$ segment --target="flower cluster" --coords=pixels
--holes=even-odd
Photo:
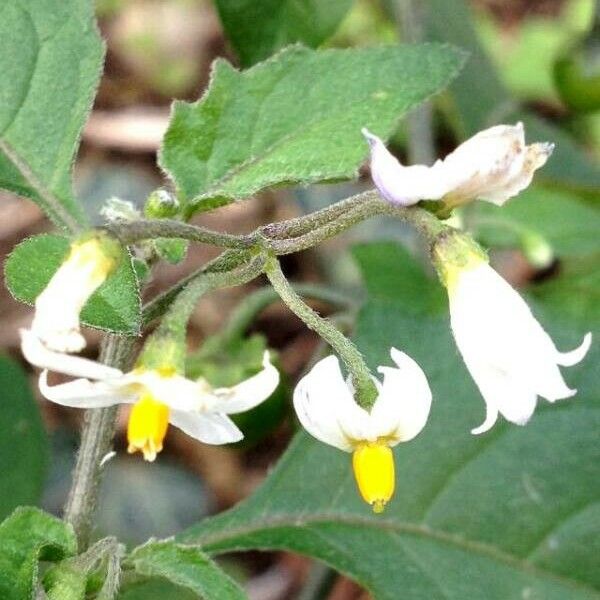
[[[220,444],[238,441],[244,436],[228,415],[248,410],[267,399],[279,384],[279,374],[265,351],[260,372],[230,388],[214,388],[204,379],[192,380],[183,375],[184,341],[177,339],[167,347],[162,336],[147,342],[133,370],[127,372],[74,355],[86,345],[80,331],[80,313],[88,300],[116,268],[123,252],[118,242],[98,232],[73,242],[70,253],[36,301],[36,311],[31,328],[21,330],[22,352],[30,363],[43,369],[39,383],[42,394],[49,400],[69,407],[94,408],[131,404],[127,435],[129,453],[140,452],[151,462],[162,449],[169,423],[204,443]],[[485,401],[487,413],[483,423],[471,431],[475,435],[492,428],[500,413],[509,422],[525,425],[534,412],[538,396],[552,402],[571,397],[577,392],[567,386],[558,367],[580,363],[591,345],[591,334],[586,334],[578,349],[561,353],[518,293],[488,263],[487,256],[473,240],[459,231],[446,228],[432,241],[431,259],[448,293],[451,329],[466,366]],[[348,378],[344,380],[338,359],[332,355],[318,362],[298,383],[292,400],[300,422],[315,439],[352,454],[352,466],[360,494],[375,512],[381,512],[394,493],[395,484],[393,447],[416,437],[426,425],[433,396],[425,374],[413,359],[393,347],[390,354],[395,367],[379,366],[382,379],[371,377],[363,363],[362,379],[354,379],[351,360],[347,360]],[[407,207],[422,200],[436,200],[450,209],[479,198],[500,205],[529,185],[535,171],[545,163],[552,151],[552,144],[525,144],[523,124],[499,125],[479,133],[432,166],[402,166],[378,137],[363,129],[370,147],[372,178],[384,199]],[[48,385],[48,370],[72,376],[76,379],[59,385]],[[320,322],[311,312],[312,324]],[[366,384],[369,394],[361,396]]]
[[[120,246],[106,235],[97,235],[73,242],[68,256],[36,300],[34,317],[31,328],[20,330],[23,356],[33,365],[43,369],[39,382],[40,391],[45,398],[61,405],[80,408],[101,408],[121,404],[132,404],[127,430],[128,453],[141,452],[146,460],[153,461],[162,449],[169,423],[196,439],[209,444],[224,444],[240,441],[244,436],[228,415],[250,410],[271,396],[279,382],[279,373],[271,363],[269,353],[264,354],[262,368],[258,373],[230,388],[214,388],[204,379],[193,381],[182,375],[177,365],[167,362],[149,367],[144,361],[149,352],[142,352],[139,362],[133,370],[127,373],[115,368],[71,354],[84,348],[86,342],[80,332],[80,314],[85,304],[117,266]],[[48,370],[77,378],[67,383],[52,386],[48,384]]]
[[[550,402],[573,396],[576,392],[565,384],[558,366],[573,366],[583,359],[591,344],[591,334],[587,333],[579,347],[570,352],[560,352],[519,294],[489,265],[485,253],[467,236],[455,232],[441,235],[433,247],[432,259],[448,292],[452,332],[466,366],[485,400],[487,412],[484,422],[472,430],[473,435],[490,430],[500,413],[510,422],[523,426],[532,417],[539,395]],[[394,464],[390,447],[413,438],[424,428],[432,398],[425,376],[414,360],[392,348],[392,357],[398,368],[380,367],[385,379],[377,385],[380,394],[369,412],[355,401],[350,383],[343,382],[337,361],[332,356],[320,362],[299,383],[294,396],[294,403],[299,420],[308,432],[318,440],[353,454],[354,473],[361,496],[379,513],[394,491]],[[386,148],[381,139],[364,129],[363,133],[370,146],[372,178],[382,197],[393,204],[409,206],[423,200],[438,200],[450,209],[479,198],[500,205],[529,185],[535,171],[545,163],[554,147],[546,143],[525,145],[523,124],[513,126],[500,125],[481,132],[465,142],[443,160],[439,160],[432,166],[403,166]]]

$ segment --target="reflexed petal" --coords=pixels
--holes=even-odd
[[[467,366],[480,391],[483,396],[487,406],[487,416],[483,424],[471,431],[474,435],[488,430],[494,424],[498,411],[509,421],[519,425],[525,425],[531,417],[536,407],[537,396],[535,391],[527,388],[526,382],[521,381],[514,377],[479,362],[469,362]]]
[[[208,408],[207,402],[209,398],[198,383],[177,374],[166,376],[152,370],[134,370],[126,375],[124,381],[131,386],[143,386],[152,395],[154,399],[168,406],[173,410],[184,411],[200,411]]]
[[[239,441],[243,438],[243,434],[232,421],[225,415],[217,413],[197,413],[172,410],[169,419],[170,423],[182,430],[186,434],[204,443],[217,445],[231,443]]]
[[[557,363],[562,366],[574,366],[583,360],[590,348],[592,340],[592,335],[589,331],[584,337],[582,342],[579,347],[571,351],[562,353],[558,351],[558,355],[556,359]]]
[[[308,374],[301,379],[295,388],[293,400],[297,415],[304,428],[314,437],[323,442],[346,451],[351,451],[354,447],[340,424],[341,413],[347,413],[346,408],[352,405],[359,409],[348,387],[344,381],[337,358],[332,355],[317,363]],[[361,412],[352,413],[360,418]],[[348,420],[352,421],[354,416],[350,415]]]
[[[426,377],[419,365],[410,357],[394,348],[390,351],[392,357],[398,368],[384,367],[379,367],[378,371],[384,375],[383,384],[378,398],[371,412],[371,418],[376,424],[380,436],[393,434],[399,443],[413,439],[425,426],[430,411],[432,396]]]
[[[92,382],[87,379],[78,379],[67,383],[51,386],[47,382],[48,371],[44,370],[39,379],[39,386],[41,394],[50,401],[66,406],[81,408],[100,408],[122,403],[134,403],[138,397],[120,385],[120,379],[116,379],[97,382]]]
[[[436,162],[431,168],[423,165],[404,166],[389,152],[380,138],[363,128],[362,132],[370,145],[371,157],[371,176],[381,195],[390,202],[404,206],[412,205],[423,199],[439,199],[449,191],[449,187],[441,170],[441,161]]]
[[[42,368],[77,377],[83,377],[93,379],[104,379],[122,376],[123,374],[120,370],[94,361],[49,350],[31,330],[21,329],[21,349],[26,359],[33,365]]]
[[[229,388],[220,388],[213,391],[217,401],[214,409],[227,414],[236,414],[253,408],[271,396],[279,384],[279,372],[270,361],[269,352],[265,351],[263,358],[263,368],[260,372],[240,383]]]

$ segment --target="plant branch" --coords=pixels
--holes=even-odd
[[[154,220],[141,219],[133,221],[115,221],[104,227],[124,245],[130,245],[148,239],[163,238],[176,238],[199,242],[227,248],[249,248],[254,242],[247,236],[240,236],[232,234],[218,232],[199,226],[168,219]]]
[[[89,543],[93,514],[96,506],[97,490],[101,477],[101,460],[109,452],[114,432],[117,406],[101,409],[88,409],[85,413],[80,446],[73,474],[73,481],[64,511],[64,520],[72,525],[77,537],[80,552],[86,551]],[[125,370],[130,366],[134,344],[134,338],[120,338],[112,334],[104,338],[101,355],[101,362],[111,366]]]
[[[377,391],[371,377],[371,374],[356,346],[326,319],[317,314],[314,310],[304,303],[287,280],[282,271],[279,262],[275,257],[271,257],[265,266],[265,273],[274,289],[289,308],[311,329],[317,332],[334,350],[338,354],[350,372],[356,393],[356,398],[360,405],[367,409],[371,408],[377,396]]]

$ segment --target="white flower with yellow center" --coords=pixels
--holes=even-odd
[[[534,412],[538,395],[551,402],[572,397],[578,391],[567,387],[558,366],[573,366],[583,359],[591,344],[591,333],[587,333],[579,347],[569,352],[558,351],[552,339],[536,319],[522,297],[480,256],[475,254],[466,255],[460,265],[450,262],[444,264],[440,270],[449,295],[451,326],[458,348],[469,371],[485,400],[487,412],[484,422],[471,432],[475,435],[491,429],[500,413],[511,422],[521,425],[526,424]]]
[[[343,378],[337,357],[330,356],[320,361],[299,382],[294,393],[294,406],[299,419],[304,428],[318,440],[347,452],[353,452],[353,470],[359,490],[364,500],[373,507],[374,512],[381,512],[393,494],[395,485],[394,461],[391,448],[400,443],[413,439],[425,426],[431,405],[431,393],[426,377],[418,365],[410,357],[393,348],[390,353],[397,367],[379,367],[378,371],[383,374],[383,382],[374,379],[379,394],[369,412],[356,403],[352,385]]]
[[[40,377],[40,392],[49,400],[62,405],[79,408],[99,408],[122,404],[132,404],[127,433],[130,453],[141,451],[147,461],[153,461],[162,448],[169,422],[192,437],[208,444],[224,444],[242,440],[243,434],[227,415],[239,413],[253,408],[269,397],[279,384],[279,373],[270,361],[268,351],[264,354],[262,371],[231,388],[212,388],[205,380],[193,381],[180,375],[170,368],[152,369],[137,368],[128,373],[79,357],[52,352],[42,344],[37,336],[28,330],[21,330],[23,354],[29,362],[44,369]],[[82,378],[63,384],[51,386],[47,383],[47,369]]]
[[[35,315],[30,329],[48,348],[61,352],[77,352],[85,348],[85,341],[80,332],[80,313],[87,301],[102,284],[117,265],[119,257],[119,247],[116,241],[108,239],[108,236],[95,236],[73,243],[67,258],[55,273],[46,287],[35,300]]]
[[[553,149],[553,145],[548,143],[525,144],[524,128],[522,122],[515,125],[499,125],[480,132],[460,145],[444,159],[436,161],[431,167],[423,165],[404,166],[387,150],[382,140],[365,129],[361,130],[370,145],[372,178],[381,195],[390,202],[407,207],[422,200],[441,200],[449,209],[479,198],[500,205],[530,185],[535,171],[545,164]]]

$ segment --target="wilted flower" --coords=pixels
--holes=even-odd
[[[35,302],[35,315],[30,329],[48,348],[61,352],[77,352],[85,348],[85,341],[80,332],[80,313],[87,301],[117,266],[121,253],[119,243],[105,235],[99,234],[72,243],[69,255],[52,277],[45,289],[40,293]]]
[[[423,371],[409,356],[393,348],[390,353],[397,367],[379,367],[378,371],[383,374],[383,383],[374,380],[378,390],[378,395],[369,413],[354,401],[352,385],[343,379],[338,360],[334,355],[320,361],[299,382],[294,393],[294,405],[300,422],[309,433],[320,441],[353,454],[353,469],[359,490],[364,500],[373,507],[374,512],[381,512],[393,494],[395,485],[394,462],[391,448],[399,443],[411,440],[421,431],[427,420],[431,403],[431,392]]]
[[[128,427],[128,452],[141,451],[147,461],[153,461],[162,448],[169,422],[192,437],[208,444],[224,444],[242,440],[243,434],[227,415],[249,410],[268,398],[277,387],[279,380],[278,370],[271,364],[268,351],[264,354],[262,371],[231,388],[212,388],[205,380],[191,381],[170,368],[145,369],[142,365],[128,373],[80,357],[66,355],[50,351],[29,330],[21,330],[23,353],[29,362],[40,367],[75,376],[85,377],[63,384],[51,386],[47,382],[47,370],[40,375],[40,391],[47,399],[62,405],[80,408],[98,408],[121,404],[132,404]]]
[[[381,139],[363,128],[362,132],[371,147],[371,174],[376,186],[384,198],[393,203],[405,206],[414,204],[421,200],[441,200],[447,208],[452,208],[479,198],[500,205],[523,190],[529,185],[536,170],[545,164],[553,149],[553,144],[543,143],[525,144],[523,123],[513,125],[499,125],[482,131],[463,143],[444,159],[436,161],[431,167],[422,165],[404,166],[387,150]]]
[[[583,359],[591,345],[591,333],[586,334],[580,346],[571,352],[559,352],[550,337],[535,318],[524,300],[487,262],[483,254],[477,251],[473,242],[456,234],[434,246],[434,258],[449,295],[451,325],[455,340],[467,367],[486,402],[487,414],[483,423],[471,432],[477,434],[487,431],[493,426],[499,413],[513,423],[524,425],[534,413],[538,395],[551,402],[573,396],[577,392],[565,384],[558,366],[573,366]]]

